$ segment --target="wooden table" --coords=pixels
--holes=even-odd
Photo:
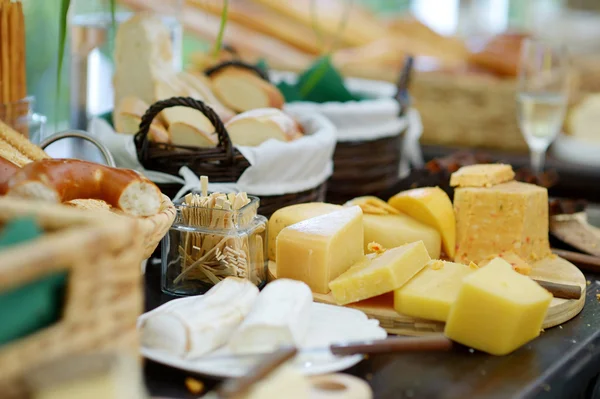
[[[561,326],[548,330],[539,338],[509,356],[496,357],[468,350],[463,347],[457,348],[449,353],[389,355],[373,356],[345,372],[364,378],[371,384],[376,398],[389,399],[414,398],[420,399],[495,398],[564,398],[574,399],[594,397],[584,391],[594,389],[595,379],[600,371],[600,303],[595,296],[600,290],[600,275],[586,274],[589,281],[586,304],[581,314]],[[147,360],[145,367],[146,383],[152,395],[173,398],[196,398],[185,390],[184,381],[188,374]],[[167,295],[160,293],[160,266],[148,264],[146,278],[146,309],[151,309],[171,299]],[[215,385],[216,381],[198,377],[209,388]],[[595,388],[598,392],[596,397],[600,397],[600,388]]]

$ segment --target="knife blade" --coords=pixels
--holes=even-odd
[[[325,347],[300,348],[295,355],[301,355],[315,353],[331,353],[337,356],[346,356],[358,354],[364,355],[369,354],[394,353],[403,352],[428,351],[446,351],[452,349],[452,341],[441,334],[432,334],[432,335],[420,337],[395,337],[377,340],[333,344]],[[194,358],[193,360],[206,361],[239,360],[246,359],[260,359],[271,354],[269,353],[241,353],[235,354],[212,355]]]

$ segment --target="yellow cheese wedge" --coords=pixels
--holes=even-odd
[[[363,211],[363,214],[386,215],[396,215],[401,213],[396,209],[377,197],[373,196],[363,196],[352,199],[344,204],[346,206],[360,206]]]
[[[451,308],[444,332],[449,338],[462,344],[495,355],[504,355],[510,353],[539,335],[548,308],[552,299],[552,295],[529,278],[514,271],[509,263],[497,257],[486,266],[465,277],[457,298]]]
[[[364,236],[365,252],[369,243],[376,242],[380,244],[385,248],[389,249],[420,240],[422,240],[431,258],[439,258],[441,249],[441,237],[436,229],[418,221],[404,214],[392,215],[379,215],[363,214],[364,230]]]
[[[512,251],[502,253],[496,256],[503,259],[507,262],[512,266],[514,270],[521,274],[525,275],[529,275],[531,272],[532,266]],[[487,265],[493,258],[479,262],[479,266],[483,267]]]
[[[548,231],[548,198],[546,189],[535,185],[513,181],[488,188],[476,187],[456,188],[454,198],[454,206],[456,218],[456,250],[455,261],[461,263],[473,262],[478,263],[502,253],[512,251],[526,262],[535,261],[550,255]]]
[[[444,251],[450,258],[454,258],[455,254],[456,226],[455,217],[452,203],[446,193],[438,187],[424,187],[401,192],[389,199],[388,203],[395,208],[419,221],[437,229],[441,236]]]
[[[464,278],[476,270],[476,267],[438,260],[433,260],[404,286],[394,291],[394,307],[397,312],[409,316],[445,322],[447,320],[450,308],[456,299]]]
[[[388,250],[376,257],[366,257],[329,284],[336,303],[343,305],[380,295],[401,287],[417,273],[431,260],[422,241],[419,241]]]
[[[282,229],[289,226],[302,221],[336,211],[342,209],[341,205],[336,205],[325,203],[307,203],[303,204],[298,204],[285,207],[278,210],[270,217],[268,224],[268,256],[271,261],[276,261],[276,238]]]
[[[490,187],[494,185],[514,180],[515,174],[510,165],[504,164],[477,164],[462,167],[451,175],[450,185],[454,187]]]
[[[354,206],[303,221],[287,227],[282,230],[276,238],[277,278],[288,278],[302,281],[309,285],[313,292],[325,294],[329,292],[328,283],[336,278],[347,270],[364,256],[363,245],[364,235],[363,231],[362,212],[358,206]]]

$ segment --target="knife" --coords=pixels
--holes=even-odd
[[[434,334],[429,336],[417,337],[394,337],[385,339],[345,343],[334,344],[324,347],[317,347],[302,349],[298,350],[294,355],[300,355],[314,353],[331,353],[337,356],[346,356],[358,354],[373,354],[405,352],[428,351],[449,351],[452,347],[452,341],[441,334]],[[232,360],[251,359],[256,358],[260,359],[271,354],[269,353],[241,353],[239,354],[230,354],[198,357],[194,360],[203,361]]]

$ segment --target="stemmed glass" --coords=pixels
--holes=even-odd
[[[518,77],[518,90],[517,94],[518,116],[521,131],[530,149],[532,170],[538,176],[543,172],[546,150],[557,136],[562,127],[567,105],[569,84],[569,69],[567,52],[564,46],[554,45],[540,40],[526,39],[522,46]]]

